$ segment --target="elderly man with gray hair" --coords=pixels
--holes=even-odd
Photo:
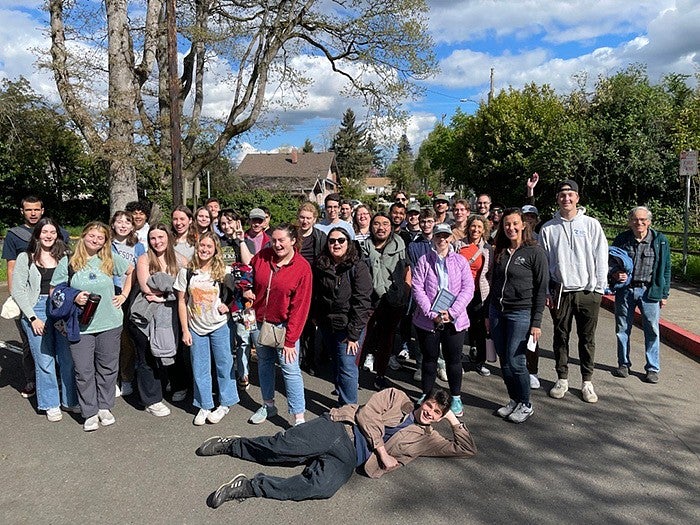
[[[651,228],[652,214],[645,206],[637,206],[631,210],[628,216],[629,229],[619,234],[613,242],[613,246],[623,248],[633,261],[633,270],[629,285],[622,287],[616,292],[615,305],[618,368],[613,371],[613,375],[623,378],[628,377],[631,366],[630,355],[630,335],[634,318],[635,306],[640,309],[645,342],[646,372],[644,380],[649,383],[657,383],[659,379],[660,364],[659,359],[659,328],[660,310],[666,303],[669,295],[671,270],[670,251],[668,240],[663,234]],[[611,277],[619,282],[626,282],[629,276],[625,271],[619,271]]]

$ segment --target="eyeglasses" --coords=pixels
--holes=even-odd
[[[405,198],[397,197],[396,200],[398,202],[406,202],[407,200],[407,198]]]
[[[346,238],[342,237],[338,238],[328,238],[328,244],[340,244],[340,245],[344,244],[347,240]]]

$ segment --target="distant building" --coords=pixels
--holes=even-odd
[[[369,195],[388,195],[392,193],[393,187],[390,179],[386,177],[367,177],[365,180],[365,193]]]
[[[236,170],[236,174],[241,180],[244,185],[250,188],[260,188],[275,192],[282,191],[317,203],[322,204],[326,195],[338,191],[338,171],[334,152],[304,153],[294,149],[288,153],[248,153]]]

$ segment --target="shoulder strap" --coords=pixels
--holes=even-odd
[[[21,226],[16,226],[8,230],[11,232],[23,241],[28,243],[31,239],[32,233],[33,232]]]

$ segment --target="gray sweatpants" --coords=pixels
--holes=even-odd
[[[87,419],[97,414],[100,409],[112,410],[114,403],[118,369],[122,326],[95,334],[82,334],[79,342],[69,345],[74,364],[79,403],[81,408],[82,416]]]

